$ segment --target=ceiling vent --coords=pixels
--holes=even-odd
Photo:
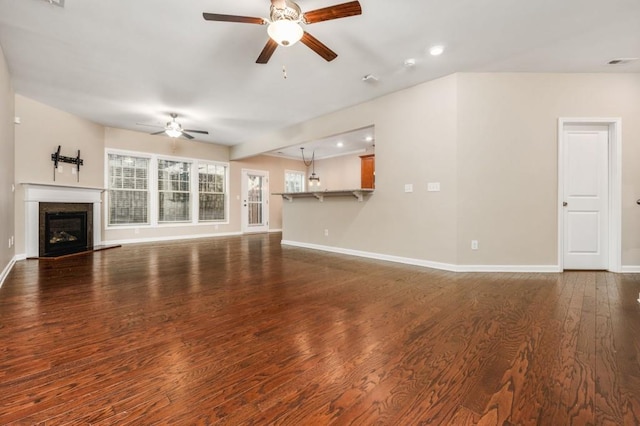
[[[43,0],[50,4],[62,7],[64,7],[65,0]]]
[[[608,62],[609,65],[621,65],[630,63],[638,60],[638,58],[615,58],[617,59],[613,59]]]

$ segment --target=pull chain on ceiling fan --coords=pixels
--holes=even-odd
[[[284,46],[291,46],[300,41],[327,61],[331,61],[338,57],[336,53],[302,28],[300,24],[309,24],[363,14],[359,1],[353,1],[303,13],[300,7],[291,0],[271,0],[269,19],[254,17],[209,13],[203,13],[204,20],[268,25],[267,33],[270,37],[255,63],[263,64],[267,63],[279,45]]]

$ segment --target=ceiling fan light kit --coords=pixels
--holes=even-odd
[[[302,38],[304,31],[297,22],[288,20],[279,20],[269,24],[267,32],[270,37],[281,46],[291,46],[298,42]]]
[[[163,134],[169,137],[174,138],[183,137],[187,139],[194,139],[194,137],[188,133],[208,134],[208,131],[201,130],[187,129],[183,129],[181,124],[177,122],[178,115],[175,113],[170,113],[171,121],[167,122],[163,130],[156,132],[150,134],[153,135],[158,135]],[[162,127],[160,126],[150,125],[153,127]]]
[[[229,22],[268,25],[267,32],[270,37],[255,63],[267,64],[278,46],[291,46],[300,41],[327,61],[331,61],[338,57],[336,53],[302,28],[301,23],[305,25],[362,14],[362,10],[358,0],[323,8],[303,13],[300,7],[294,2],[290,0],[271,0],[269,19],[263,18],[211,13],[203,13],[204,19],[210,21]]]

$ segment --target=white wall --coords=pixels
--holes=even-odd
[[[0,286],[14,261],[15,247],[9,247],[9,241],[14,234],[14,194],[11,189],[14,182],[14,125],[13,120],[15,115],[14,110],[14,95],[7,63],[0,46],[0,168]]]

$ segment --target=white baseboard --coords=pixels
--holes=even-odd
[[[393,262],[425,267],[449,271],[456,271],[456,265],[450,264],[396,256],[383,254],[342,248],[336,247],[304,243],[286,240],[282,240],[280,244],[296,247],[305,248],[329,252],[354,256]]]
[[[329,252],[373,259],[424,267],[454,272],[519,272],[556,273],[561,272],[559,266],[555,265],[458,265],[411,258],[402,257],[377,253],[320,245],[285,240],[281,240],[281,244],[296,247],[305,248]]]
[[[158,237],[142,238],[134,239],[116,240],[102,241],[101,245],[115,245],[119,244],[121,245],[141,243],[159,242],[168,241],[185,240],[207,238],[218,237],[239,236],[243,234],[240,232],[230,232],[228,233],[200,234],[196,235],[184,235],[176,236]]]
[[[624,267],[623,265],[620,272],[623,273],[640,273],[640,266],[630,265],[625,265]]]
[[[16,262],[16,257],[14,256],[5,267],[1,274],[0,275],[0,286],[1,288],[3,284],[7,276],[8,276]]]
[[[558,265],[457,265],[457,272],[499,272],[544,273],[560,273],[562,271]]]

